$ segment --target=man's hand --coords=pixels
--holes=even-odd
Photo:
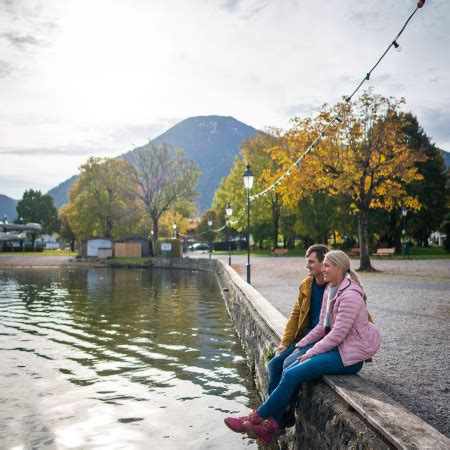
[[[284,345],[280,344],[277,348],[276,351],[276,355],[279,355],[285,351],[286,351],[288,347]]]

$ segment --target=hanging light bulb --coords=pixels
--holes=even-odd
[[[394,43],[392,43],[394,47],[397,52],[401,52],[402,51],[402,47],[395,41],[392,42]]]

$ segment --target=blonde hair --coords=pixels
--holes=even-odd
[[[340,250],[331,250],[325,254],[325,258],[329,261],[335,266],[339,267],[343,272],[344,276],[349,277],[359,285],[363,291],[363,298],[366,303],[367,297],[364,291],[364,288],[357,275],[351,268],[350,264],[350,260],[347,254]]]

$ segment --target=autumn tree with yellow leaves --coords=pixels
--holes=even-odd
[[[64,215],[71,229],[78,239],[83,240],[91,236],[104,237],[115,239],[122,238],[130,233],[138,220],[137,208],[132,199],[133,186],[130,182],[130,167],[128,163],[120,159],[90,157],[80,168],[80,177],[72,186],[69,191],[69,203],[64,210]]]
[[[319,191],[326,192],[330,195],[341,195],[351,200],[351,208],[358,217],[358,228],[360,247],[360,270],[370,271],[375,269],[371,266],[368,242],[368,213],[370,208],[382,208],[389,211],[401,204],[413,210],[421,208],[418,200],[407,193],[406,186],[421,178],[415,163],[423,157],[408,146],[407,138],[403,131],[405,124],[403,115],[399,113],[400,106],[405,101],[376,95],[370,90],[363,93],[355,103],[339,103],[331,107],[324,105],[318,115],[312,119],[294,119],[293,128],[286,133],[287,147],[279,147],[273,154],[273,158],[286,169],[292,165],[335,115],[339,113],[339,120],[335,120],[312,151],[302,161],[299,170],[293,170],[289,178],[277,188],[286,204],[296,204],[310,193]]]

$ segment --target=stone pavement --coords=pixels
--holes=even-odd
[[[382,335],[382,345],[373,362],[365,365],[359,374],[402,404],[411,411],[449,437],[448,418],[449,393],[450,383],[449,375],[450,297],[450,260],[383,260],[373,259],[374,267],[383,272],[358,274],[365,288],[368,298],[368,307]],[[296,298],[300,281],[306,274],[305,259],[296,257],[252,257],[251,262],[251,280],[254,287],[288,318]],[[242,277],[246,278],[246,255],[232,256],[232,266]],[[228,262],[228,255],[213,256]],[[352,260],[352,268],[358,268],[358,260]],[[209,257],[201,254],[194,257]]]

